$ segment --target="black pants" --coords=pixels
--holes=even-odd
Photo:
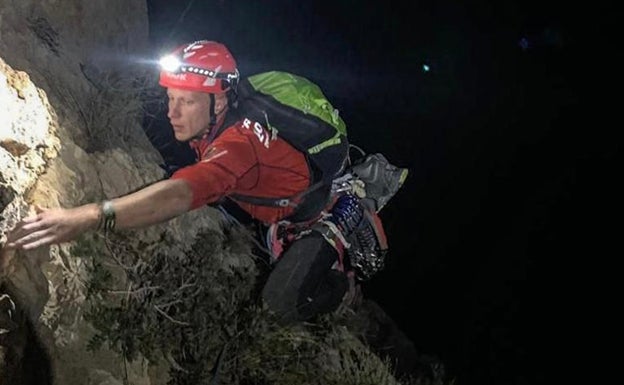
[[[263,297],[269,308],[278,315],[281,321],[285,323],[308,320],[318,315],[335,311],[341,303],[342,299],[348,288],[348,280],[345,274],[332,268],[338,257],[338,253],[323,237],[320,233],[313,231],[312,232],[293,242],[284,253],[271,272],[263,290]]]

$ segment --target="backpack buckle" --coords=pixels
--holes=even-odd
[[[286,207],[290,206],[290,200],[288,199],[281,199],[276,202],[279,207]]]

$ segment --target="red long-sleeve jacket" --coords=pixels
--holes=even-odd
[[[214,202],[225,196],[236,194],[255,197],[278,198],[294,196],[306,190],[310,185],[310,173],[305,156],[281,138],[277,137],[272,138],[269,132],[259,124],[248,119],[243,119],[226,129],[215,139],[211,142],[208,136],[191,141],[190,145],[198,154],[198,163],[177,170],[170,179],[182,179],[188,183],[193,193],[192,209]],[[274,207],[255,205],[237,200],[238,205],[253,217],[265,223],[274,223],[293,213],[293,207]]]

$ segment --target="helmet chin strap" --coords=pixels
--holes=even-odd
[[[225,107],[221,109],[218,113],[215,110],[216,99],[214,94],[209,94],[210,102],[209,115],[210,113],[210,120],[207,129],[195,136],[189,139],[189,141],[196,139],[200,139],[204,137],[208,137],[209,141],[212,141],[213,137],[217,130],[213,130],[217,123],[217,115],[222,113],[224,111]]]
[[[216,100],[215,95],[211,93],[210,95],[209,93],[210,103],[210,112],[209,110],[210,116],[210,120],[209,124],[208,131],[211,131],[212,129],[216,124],[216,117],[215,108]]]

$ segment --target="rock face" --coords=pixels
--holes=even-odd
[[[44,208],[70,207],[128,193],[164,177],[158,165],[162,160],[146,138],[141,126],[141,101],[137,96],[145,91],[136,79],[154,80],[156,71],[124,61],[145,54],[148,28],[146,3],[142,0],[3,0],[0,4],[0,246],[4,244],[8,231],[37,206]],[[128,366],[105,348],[96,353],[86,352],[84,343],[94,331],[83,319],[82,303],[85,299],[85,262],[72,256],[72,243],[23,253],[1,251],[0,262],[0,384],[121,384],[122,374],[136,384],[165,384],[168,376],[158,373],[149,375],[147,366],[137,363]],[[133,242],[152,245],[166,233],[174,241],[170,253],[183,253],[175,245],[189,244],[197,232],[219,227],[214,210],[207,208],[183,216],[167,224],[136,232]]]

